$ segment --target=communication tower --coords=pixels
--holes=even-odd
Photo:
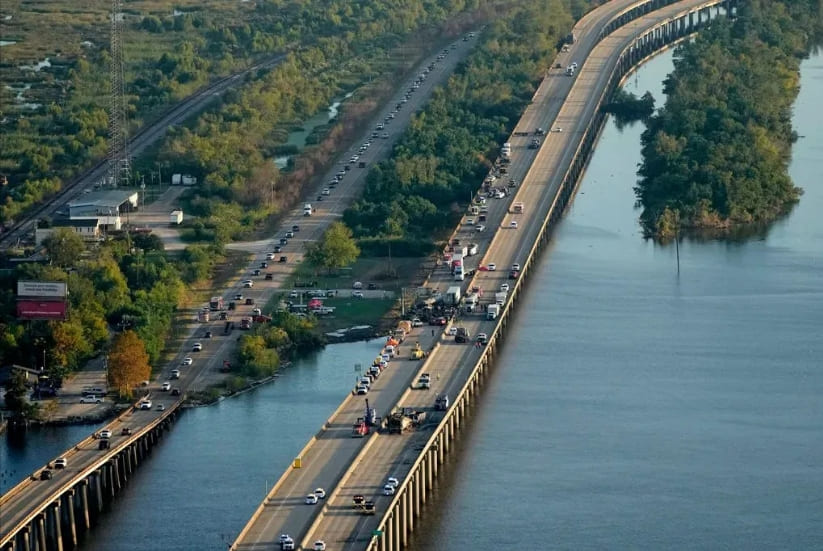
[[[127,127],[122,45],[122,33],[123,23],[122,0],[112,0],[112,6],[110,35],[110,54],[111,58],[110,77],[109,129],[107,185],[117,187],[128,184],[130,177],[130,164],[127,139]]]

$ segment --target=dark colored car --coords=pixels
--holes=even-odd
[[[121,435],[131,435],[132,433],[132,429],[128,427],[123,427],[125,428],[121,429]]]
[[[51,480],[53,477],[53,473],[52,471],[48,469],[44,469],[40,474],[40,480]]]
[[[370,290],[376,290],[377,288],[377,284],[373,283],[368,283],[367,288]]]
[[[254,299],[250,297],[245,299],[245,304],[248,305],[254,305],[255,303]]]
[[[279,258],[279,262],[281,263],[285,263],[287,262],[287,258],[286,256],[282,256]]]
[[[299,225],[293,225],[292,227],[292,231],[294,232],[298,232],[300,229]]]
[[[206,331],[204,334],[204,338],[212,338],[213,334],[212,331]]]
[[[171,395],[174,396],[179,396],[180,394],[181,393],[179,388],[173,388],[171,391]]]
[[[288,239],[284,238],[280,238],[279,242],[280,242],[281,245],[286,245],[288,243]]]
[[[271,273],[266,273],[265,276],[265,280],[273,280],[273,274]]]

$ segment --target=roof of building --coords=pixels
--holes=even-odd
[[[52,221],[52,227],[96,227],[100,225],[98,218],[88,218],[74,219],[60,218]]]
[[[137,200],[138,192],[130,190],[106,190],[88,193],[68,203],[69,208],[95,207],[108,208],[115,208],[129,201],[136,202]]]

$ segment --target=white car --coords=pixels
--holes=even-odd
[[[108,429],[103,429],[98,433],[98,437],[102,439],[111,438],[112,434],[112,431]]]
[[[553,132],[559,133],[563,132],[563,128],[558,126],[556,126],[555,128],[554,126]]]
[[[90,396],[85,396],[80,398],[80,403],[87,404],[98,404],[102,402],[102,400],[100,397],[93,395],[88,395]]]
[[[55,460],[53,465],[55,469],[63,469],[67,467],[67,459],[65,458],[59,458]]]
[[[356,298],[360,298],[360,299],[364,298],[364,295],[362,291],[353,291],[352,293],[352,297]]]
[[[202,350],[203,346],[202,343],[201,343],[198,342],[193,344],[192,351],[197,352],[203,351]]]
[[[399,480],[395,477],[389,477],[387,480],[386,484],[389,485],[396,487],[399,486]]]
[[[390,496],[395,494],[396,490],[395,486],[387,484],[383,486],[383,495]]]
[[[313,505],[318,503],[318,497],[314,494],[308,494],[305,499],[305,503],[308,504]]]
[[[272,260],[275,258],[275,254],[273,253],[267,253],[266,258],[268,260]]]
[[[322,488],[315,488],[314,493],[317,497],[319,499],[323,499],[326,497],[326,493],[324,489]]]
[[[518,222],[513,220],[512,220],[509,225],[510,228],[513,229],[517,229],[518,227]]]
[[[504,283],[500,285],[500,291],[503,292],[508,292],[509,290],[509,285],[508,283]]]
[[[186,357],[182,360],[181,365],[186,366],[192,365],[193,361],[194,360],[190,357]]]
[[[150,410],[152,407],[152,401],[150,400],[142,400],[139,405],[139,409],[144,410]]]
[[[164,382],[161,387],[161,391],[170,391],[171,387],[171,383],[167,381],[168,382]]]
[[[457,328],[453,326],[449,328],[446,333],[449,336],[455,336],[457,333]]]
[[[330,194],[330,189],[328,188],[324,188],[322,191],[322,195],[327,196],[331,195]]]
[[[244,288],[252,288],[254,283],[252,280],[244,280],[241,282]]]
[[[412,327],[419,327],[423,326],[423,322],[418,318],[415,318],[411,320]]]
[[[519,263],[513,263],[511,269],[511,270],[516,271],[520,271],[521,269],[521,267]]]
[[[488,271],[496,271],[496,264],[494,263],[488,263],[487,265]]]
[[[282,551],[294,551],[295,545],[293,538],[285,534],[285,539],[281,539],[280,543]]]
[[[486,228],[486,226],[482,224],[475,226],[475,230],[478,232],[483,232]]]
[[[361,395],[365,395],[369,392],[369,387],[365,385],[358,385],[356,390],[356,394]]]
[[[467,224],[465,225],[474,225],[474,219],[472,218],[467,218],[465,223]]]
[[[322,540],[318,540],[314,542],[313,547],[313,551],[326,551],[326,545],[324,541]]]

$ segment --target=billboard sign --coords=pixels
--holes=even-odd
[[[17,315],[19,319],[28,320],[65,320],[67,316],[67,303],[62,301],[17,300]]]
[[[18,297],[33,297],[62,299],[67,296],[67,290],[66,283],[62,282],[32,281],[18,281],[17,290]]]

